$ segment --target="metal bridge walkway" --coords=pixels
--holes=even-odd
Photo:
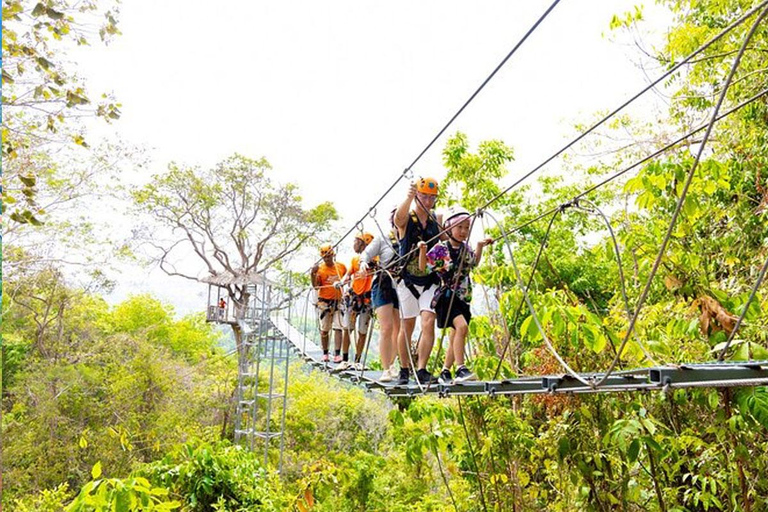
[[[694,363],[651,367],[614,372],[602,386],[589,388],[568,374],[523,377],[496,381],[477,381],[445,385],[439,384],[421,387],[412,381],[406,386],[377,381],[382,372],[369,370],[362,371],[352,370],[335,372],[336,364],[321,361],[322,351],[315,343],[307,338],[283,317],[279,317],[274,320],[275,327],[285,338],[294,352],[306,362],[316,368],[336,375],[340,378],[373,389],[379,389],[391,397],[413,396],[425,393],[433,393],[442,396],[469,395],[508,395],[549,393],[564,394],[654,390],[701,387],[742,387],[768,385],[768,361]],[[588,381],[597,381],[602,377],[602,373],[581,373],[581,377]]]

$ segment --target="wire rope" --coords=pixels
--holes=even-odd
[[[528,307],[534,322],[544,342],[548,349],[565,370],[569,374],[575,379],[585,385],[591,387],[592,385],[580,375],[572,369],[564,359],[559,354],[550,341],[542,325],[531,300],[527,289],[524,284],[518,267],[516,263],[511,245],[507,237],[505,235],[503,238],[509,254],[510,259],[516,279],[518,285],[522,291],[524,299]],[[499,224],[495,217],[486,211],[485,214],[489,216],[497,225]]]
[[[548,224],[536,255],[529,278],[524,289],[524,293],[527,293],[534,279],[537,268],[545,247],[549,239],[550,232],[555,220],[562,210],[558,209],[552,216]],[[505,356],[511,341],[511,336],[509,336],[504,346],[495,372],[493,380],[498,379]],[[513,327],[516,323],[525,300],[522,296],[520,301],[513,317],[512,323]],[[506,318],[502,319],[506,324]],[[495,218],[494,221],[499,225]]]
[[[720,108],[728,91],[734,75],[748,44],[760,23],[768,13],[766,8],[757,18],[744,39],[740,49],[734,60],[717,102],[693,163],[688,173],[667,230],[654,262],[647,280],[636,305],[635,310],[624,337],[615,357],[603,376],[598,381],[596,386],[602,385],[609,377],[615,368],[617,363],[628,340],[631,337],[643,306],[650,290],[654,278],[657,272],[671,237],[694,175],[712,131]],[[764,2],[760,5],[765,6],[768,2]]]
[[[365,219],[395,187],[402,179],[412,173],[412,169],[426,153],[445,132],[485,87],[490,81],[523,44],[535,31],[557,5],[561,0],[555,0],[527,31],[523,36],[513,47],[502,60],[442,128],[438,132],[426,146],[416,157],[403,171],[398,177],[373,204],[368,210],[333,246],[334,248],[339,246],[344,239],[352,233],[357,225]]]

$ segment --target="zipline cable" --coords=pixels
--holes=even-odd
[[[694,135],[707,128],[705,124],[689,132],[651,154],[599,182],[567,200],[565,204],[577,202],[588,195],[622,176],[632,170],[658,157]],[[536,222],[551,215],[559,209],[561,204],[545,211],[530,219],[509,229],[506,233],[507,235],[518,232]],[[765,89],[760,92],[719,115],[716,120],[719,121],[768,94],[768,89]]]
[[[412,173],[412,169],[424,155],[446,131],[484,88],[497,73],[533,33],[546,18],[561,0],[555,0],[528,30],[507,54],[490,74],[441,129],[411,163],[373,204],[368,210],[332,247],[337,248],[345,238],[351,234],[354,230],[380,203],[394,188],[403,178]]]

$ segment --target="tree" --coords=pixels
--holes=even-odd
[[[285,260],[304,246],[321,238],[330,228],[329,223],[338,218],[334,207],[326,202],[308,210],[303,209],[296,184],[276,184],[267,174],[271,167],[265,158],[254,160],[235,154],[206,171],[172,163],[164,174],[154,176],[153,182],[133,192],[135,203],[154,223],[170,230],[168,239],[159,240],[154,232],[145,240],[154,250],[152,258],[166,274],[203,283],[206,277],[223,278],[230,303],[234,305],[235,322],[232,326],[239,354],[243,354],[241,325],[250,299],[248,285],[244,283],[256,275],[275,274],[284,269]],[[204,276],[188,268],[178,268],[174,258],[180,253],[193,258],[204,265]]]
[[[16,223],[39,225],[46,210],[36,201],[41,177],[58,167],[50,164],[46,156],[63,147],[88,147],[79,118],[95,116],[110,121],[120,118],[119,104],[105,94],[98,102],[92,100],[84,84],[66,63],[65,56],[68,45],[89,45],[92,27],[98,26],[99,38],[105,43],[118,33],[116,4],[95,1],[77,2],[70,0],[4,0],[2,17],[3,27],[2,55],[3,115],[2,133],[3,179],[3,203],[10,212],[7,218]]]

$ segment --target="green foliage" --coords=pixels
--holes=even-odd
[[[41,332],[40,310],[23,308],[6,303],[2,337],[12,341],[4,350],[17,358],[5,362],[12,371],[4,373],[3,421],[5,490],[3,498],[6,506],[18,499],[66,483],[77,489],[88,479],[93,460],[99,460],[112,474],[126,475],[135,463],[154,459],[177,442],[181,435],[209,436],[214,426],[221,422],[229,395],[234,361],[221,358],[221,351],[214,348],[217,338],[210,326],[197,319],[175,320],[167,314],[169,308],[150,297],[133,298],[109,311],[102,299],[70,290],[60,282],[59,292],[66,298],[57,328]],[[141,320],[142,305],[153,304],[164,314],[154,319],[162,324],[156,327]]]
[[[514,159],[514,151],[499,140],[483,141],[479,146],[477,154],[469,153],[469,142],[467,136],[459,131],[457,134],[449,139],[443,151],[443,161],[448,171],[443,182],[444,189],[450,191],[446,196],[448,207],[458,203],[467,210],[473,211],[482,206],[500,193],[498,180],[506,175],[507,171],[504,165]],[[456,188],[460,188],[460,194],[456,194]]]
[[[100,479],[101,470],[98,462],[93,471],[94,480],[86,484],[72,503],[64,509],[68,512],[92,512],[165,511],[176,510],[182,505],[176,501],[167,501],[168,490],[160,487],[152,487],[148,480],[140,477],[121,479]]]
[[[223,442],[213,444],[198,442],[190,442],[166,455],[162,460],[144,466],[140,471],[148,480],[170,491],[171,495],[179,499],[185,511],[225,510],[234,512],[251,510],[276,511],[284,510],[279,480],[260,466],[258,453]]]

